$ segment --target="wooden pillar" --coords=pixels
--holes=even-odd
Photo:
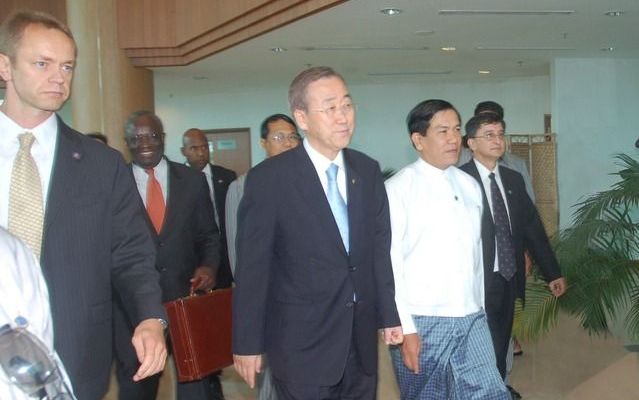
[[[115,0],[67,0],[67,20],[78,46],[78,59],[73,82],[71,104],[73,121],[71,126],[82,132],[99,131],[107,136],[111,146],[128,155],[123,138],[123,126],[127,117],[131,112],[141,109],[154,110],[153,73],[145,68],[134,67],[118,45],[116,11]]]

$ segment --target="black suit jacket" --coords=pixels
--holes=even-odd
[[[55,334],[55,348],[59,353],[71,378],[78,399],[102,399],[107,389],[112,359],[111,319],[112,315],[112,287],[127,303],[130,317],[135,324],[147,318],[166,318],[162,307],[158,273],[155,268],[155,251],[146,225],[133,178],[119,153],[73,130],[58,119],[59,125],[56,150],[45,213],[43,244],[41,259],[42,267],[49,289]]]
[[[499,172],[506,196],[506,201],[509,212],[513,242],[515,247],[516,267],[515,281],[516,289],[516,296],[524,299],[525,293],[525,264],[524,251],[527,249],[548,282],[560,278],[561,273],[544,228],[536,208],[527,193],[522,176],[517,172],[506,167],[499,166]],[[482,237],[485,281],[491,278],[494,269],[495,251],[495,229],[491,211],[480,175],[473,159],[460,167],[460,168],[475,178],[482,189],[484,209],[482,217]]]
[[[389,252],[391,235],[388,204],[382,176],[377,162],[356,151],[347,149],[343,151],[346,166],[350,236],[350,255],[346,252],[325,194],[314,167],[304,147],[299,147],[265,160],[249,172],[238,215],[236,287],[233,301],[233,348],[235,354],[249,355],[267,353],[274,376],[284,381],[320,385],[335,385],[342,376],[351,343],[356,344],[364,370],[369,374],[377,372],[377,328],[400,325],[394,299],[394,285]],[[353,304],[353,292],[357,292],[358,304]]]
[[[162,302],[170,301],[188,295],[190,288],[190,281],[196,268],[200,266],[211,267],[215,273],[218,268],[220,257],[220,247],[219,234],[213,213],[213,206],[210,200],[209,189],[204,174],[183,165],[167,160],[168,166],[168,191],[165,218],[161,231],[157,234],[146,212],[145,216],[149,231],[156,245],[157,251],[156,267],[160,273],[160,282],[162,290]]]
[[[219,223],[220,237],[220,259],[217,277],[217,281],[218,287],[230,287],[233,280],[228,257],[227,241],[226,236],[225,212],[226,196],[230,183],[238,177],[235,172],[220,166],[209,164],[209,168],[211,169],[212,181],[215,197],[215,206],[217,213]]]

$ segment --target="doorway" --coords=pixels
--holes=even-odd
[[[203,130],[209,142],[209,147],[212,163],[233,170],[239,176],[247,172],[251,166],[251,153],[250,128],[231,128],[227,129],[217,129]]]

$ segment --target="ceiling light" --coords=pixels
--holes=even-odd
[[[611,17],[618,17],[623,15],[624,13],[624,11],[620,10],[611,10],[606,12],[605,11],[605,15]]]
[[[307,47],[301,47],[300,50],[309,51],[368,51],[372,50],[383,51],[391,50],[410,51],[420,51],[429,50],[429,47],[403,47],[399,46],[391,47],[393,46],[383,47],[361,46],[322,46],[314,47],[311,46]]]
[[[419,30],[414,33],[414,34],[420,36],[426,36],[434,34],[436,32],[433,30]]]
[[[385,8],[380,10],[381,13],[387,16],[395,16],[401,14],[403,11],[401,9],[395,8]]]
[[[551,47],[519,46],[477,46],[475,50],[484,51],[561,51],[576,50],[575,48],[563,47]]]
[[[456,51],[456,47],[449,46],[447,47],[441,47],[441,50],[444,51],[448,52],[452,52]]]
[[[209,78],[205,76],[193,76],[193,80],[199,81],[202,80],[208,80]]]
[[[478,73],[484,75],[490,74],[492,72],[489,70],[479,70]]]
[[[439,15],[502,15],[525,16],[533,16],[556,15],[569,15],[574,13],[574,10],[439,10]]]
[[[422,71],[390,72],[368,72],[368,76],[376,76],[380,77],[385,76],[403,76],[436,75],[448,75],[453,72],[449,70],[444,70],[442,71]]]
[[[275,53],[279,53],[287,51],[287,49],[282,47],[274,47],[270,49],[270,50]]]
[[[613,52],[615,49],[615,47],[604,47],[600,49],[601,51],[606,52]]]

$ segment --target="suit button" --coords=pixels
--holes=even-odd
[[[355,266],[350,266],[349,269],[352,273],[353,272],[357,270],[357,267]]]
[[[353,302],[347,302],[346,305],[347,308],[352,308],[354,304]]]

